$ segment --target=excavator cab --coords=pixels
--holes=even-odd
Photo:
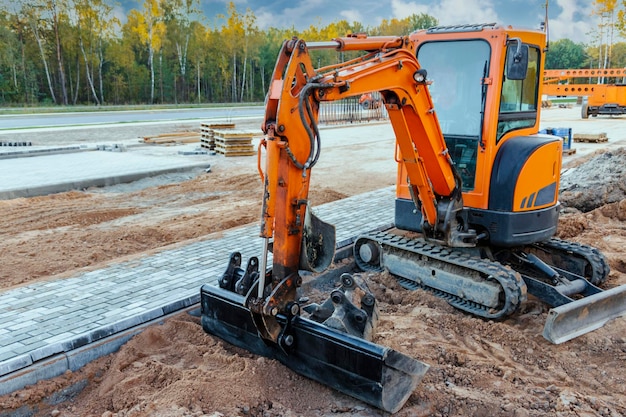
[[[432,83],[430,89],[443,135],[455,168],[461,179],[464,204],[470,228],[476,229],[481,241],[502,246],[509,246],[537,241],[550,237],[555,233],[558,220],[558,174],[561,164],[562,144],[558,137],[539,136],[539,88],[545,38],[543,33],[538,31],[518,31],[492,24],[481,25],[438,27],[412,33],[411,38],[415,45],[418,61],[427,70]],[[414,205],[410,194],[405,167],[399,163],[395,219],[397,228],[421,232],[422,214]],[[532,218],[537,213],[540,219]]]

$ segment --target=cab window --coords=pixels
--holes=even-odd
[[[486,41],[478,39],[451,41],[433,41],[422,44],[416,53],[419,63],[428,73],[428,77],[432,82],[429,88],[438,120],[453,162],[462,179],[462,191],[472,191],[475,187],[477,156],[482,125],[484,107],[484,90],[483,79],[488,75],[491,51],[490,46]]]
[[[505,133],[513,130],[530,127],[535,125],[537,116],[540,53],[537,47],[529,47],[528,57],[529,57],[528,67],[526,78],[522,80],[512,80],[507,77],[506,70],[503,77],[502,90],[499,109],[498,131],[497,140],[500,140]],[[508,45],[507,51],[507,55],[515,53],[516,44]]]

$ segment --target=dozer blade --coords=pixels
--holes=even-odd
[[[293,317],[289,326],[295,342],[288,354],[276,345],[265,341],[259,337],[250,312],[244,305],[244,297],[209,284],[201,287],[202,326],[206,332],[217,336],[229,343],[259,355],[278,360],[293,371],[393,414],[400,409],[419,383],[429,368],[428,365],[393,350],[341,332],[335,331],[323,325],[299,316]],[[279,314],[278,319],[281,325],[286,325],[287,318]]]
[[[617,287],[594,294],[586,297],[551,309],[548,314],[548,318],[544,327],[543,336],[552,343],[559,344],[601,327],[610,320],[626,314],[626,285]]]

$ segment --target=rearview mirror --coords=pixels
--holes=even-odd
[[[510,80],[523,80],[526,78],[528,66],[528,45],[523,45],[520,38],[514,38],[510,40],[512,43],[508,45],[507,52],[506,77]]]

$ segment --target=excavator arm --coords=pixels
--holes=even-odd
[[[304,269],[319,272],[330,264],[334,247],[334,229],[323,227],[331,233],[310,232],[309,219],[319,223],[308,210],[308,194],[311,171],[319,157],[321,140],[317,126],[319,105],[321,101],[333,101],[374,91],[381,92],[395,133],[399,154],[407,170],[408,180],[415,204],[423,213],[423,229],[427,237],[453,247],[475,245],[475,234],[469,230],[461,214],[463,206],[459,179],[448,152],[427,87],[426,71],[419,66],[412,45],[406,37],[345,37],[330,42],[307,44],[301,39],[285,41],[275,68],[267,101],[265,118],[262,128],[266,136],[261,145],[266,148],[265,168],[260,170],[264,185],[261,236],[265,241],[261,270],[265,270],[268,248],[273,238],[273,266],[269,284],[262,275],[255,295],[249,298],[248,306],[256,315],[256,321],[263,337],[277,342],[282,329],[273,318],[272,311],[282,311],[295,300],[295,289],[299,284],[298,270]],[[369,50],[361,57],[340,65],[314,70],[309,49],[333,47],[338,50]],[[272,289],[270,296],[265,294],[268,283]],[[332,247],[324,247],[323,242],[333,242]]]
[[[394,130],[400,155],[407,169],[409,183],[414,195],[414,202],[422,211],[429,237],[443,241],[450,246],[475,245],[462,220],[449,214],[462,206],[459,178],[454,168],[427,89],[426,71],[419,66],[412,45],[406,37],[375,37],[371,38],[345,37],[330,42],[306,44],[303,40],[295,39],[285,42],[275,69],[269,95],[263,129],[268,138],[268,167],[286,165],[283,169],[293,171],[288,178],[302,177],[302,185],[294,180],[291,192],[286,198],[270,193],[264,213],[264,220],[271,218],[276,201],[291,203],[294,199],[307,200],[309,171],[319,156],[319,133],[316,126],[319,102],[332,101],[375,91],[381,92]],[[334,46],[339,51],[354,50],[373,51],[360,58],[335,66],[314,70],[308,49]],[[264,221],[264,237],[271,236],[271,222]],[[285,147],[285,155],[269,150],[270,143],[272,147]],[[278,179],[270,179],[270,187],[274,186]],[[292,222],[294,215],[284,217],[288,222]],[[291,248],[297,247],[282,239]]]

